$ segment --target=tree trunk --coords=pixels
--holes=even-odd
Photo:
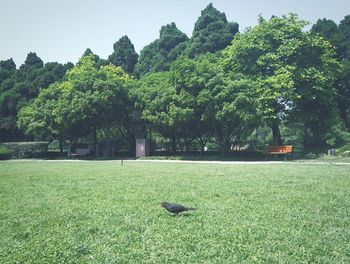
[[[97,131],[96,124],[93,128],[93,138],[95,149],[95,155],[97,159],[99,156],[99,152],[97,138]]]
[[[110,136],[109,129],[106,129],[105,136],[105,146],[104,155],[106,159],[110,154]]]
[[[350,129],[350,125],[348,120],[348,116],[347,109],[345,107],[341,107],[340,112],[340,116],[341,118],[344,122],[346,128],[349,129]]]
[[[191,151],[191,148],[193,143],[193,139],[191,138],[185,138],[185,143],[184,141],[185,145],[185,148],[187,152]]]
[[[67,155],[68,153],[68,158],[71,158],[71,152],[72,144],[70,139],[69,141],[68,150]]]
[[[201,152],[204,152],[205,151],[205,147],[208,142],[210,138],[211,137],[207,134],[203,135],[199,137],[199,142],[201,150]]]
[[[222,138],[224,139],[220,140],[219,144],[220,148],[220,153],[222,157],[226,157],[228,153],[230,148],[228,140],[226,138]]]
[[[272,121],[271,126],[273,137],[274,144],[277,146],[281,146],[282,145],[282,141],[279,127],[278,120],[277,118]]]
[[[218,133],[217,138],[219,142],[220,154],[222,157],[226,157],[227,154],[229,149],[229,142],[228,137],[225,132],[223,128],[221,127],[218,131]]]
[[[152,140],[152,131],[150,127],[149,130],[149,145],[150,155],[152,155],[153,148],[152,150],[153,147]]]
[[[59,147],[60,155],[62,155],[63,151],[63,139],[61,134],[59,137]]]
[[[127,139],[129,146],[129,153],[131,156],[135,156],[136,154],[136,142],[135,135],[130,131],[128,131],[128,136],[127,134],[128,139]]]
[[[172,133],[171,140],[172,151],[175,155],[176,151],[176,137],[175,133]]]
[[[318,129],[316,128],[312,128],[313,142],[313,147],[319,147],[324,146],[324,142],[322,142],[322,139],[321,134],[320,134]]]

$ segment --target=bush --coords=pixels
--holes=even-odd
[[[12,158],[11,157],[11,150],[7,147],[3,145],[0,145],[0,160],[4,160]]]
[[[24,158],[31,158],[41,156],[47,152],[48,142],[11,142],[7,143],[3,143],[3,145],[10,149],[11,153],[11,157],[15,159]]]
[[[350,132],[347,131],[343,125],[332,126],[332,131],[326,134],[326,144],[330,147],[334,148],[346,145],[350,145]]]
[[[344,145],[338,149],[337,148],[337,153],[338,153],[342,156],[350,157],[350,144],[346,144],[348,145]]]

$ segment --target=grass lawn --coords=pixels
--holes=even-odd
[[[116,161],[88,162],[6,161],[0,163],[0,263],[7,263],[350,263],[350,165],[313,165],[300,163],[225,165],[195,164],[165,164],[137,162],[125,162],[123,167]],[[175,202],[199,209],[191,214],[173,217],[159,205],[161,201]]]

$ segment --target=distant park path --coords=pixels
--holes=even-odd
[[[267,164],[265,165],[274,164],[296,164],[300,165],[304,164],[311,165],[350,165],[350,162],[323,161],[310,161],[306,160],[294,161],[213,161],[181,160],[133,160],[127,159],[123,161],[123,163],[171,163],[204,164],[227,165],[239,165],[262,164]],[[13,162],[26,161],[31,162],[35,161],[58,162],[111,162],[122,163],[122,161],[123,160],[81,160],[77,159],[57,160],[30,159],[13,159],[6,162]]]
[[[212,164],[233,165],[238,164],[236,165],[247,164],[245,165],[252,164],[306,164],[315,165],[313,164],[320,165],[332,164],[337,165],[350,165],[350,163],[348,162],[337,162],[315,161],[202,161],[180,160],[133,160],[136,162],[145,162],[166,163],[181,163],[202,164]]]

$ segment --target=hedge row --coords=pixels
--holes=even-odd
[[[7,147],[3,145],[0,145],[0,160],[3,160],[10,159],[12,155],[11,154],[11,150]]]
[[[7,143],[2,143],[2,146],[9,149],[11,153],[11,158],[15,159],[24,158],[32,158],[37,157],[47,152],[48,144],[48,142],[9,142]]]

